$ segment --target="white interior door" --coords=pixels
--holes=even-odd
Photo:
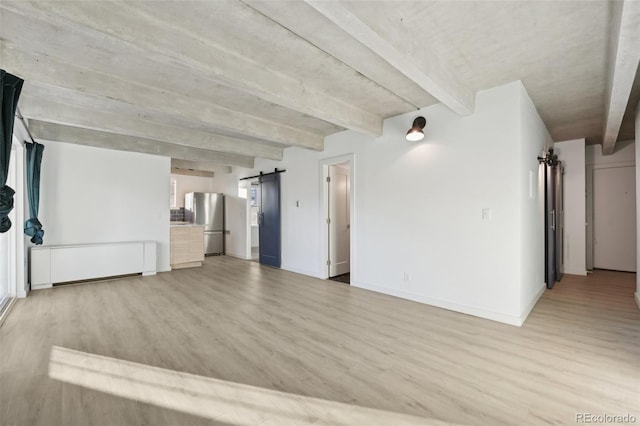
[[[594,169],[593,176],[593,210],[594,268],[636,272],[636,223],[635,166],[623,167]]]
[[[350,177],[349,179],[350,171],[347,165],[331,165],[329,168],[329,229],[329,275],[332,277],[350,272]]]

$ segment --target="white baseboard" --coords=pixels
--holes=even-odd
[[[30,290],[29,288],[26,289],[18,290],[16,294],[16,297],[19,298],[25,298],[27,297]]]
[[[535,306],[540,297],[542,296],[546,289],[546,284],[544,282],[529,303],[521,313],[520,318],[520,325],[524,324],[525,321]]]
[[[35,290],[48,289],[52,288],[54,286],[50,283],[47,283],[38,285],[31,284],[31,290]]]
[[[640,294],[639,292],[635,292],[634,294],[635,298],[634,296],[637,306],[638,304],[639,310],[640,308]]]
[[[516,326],[521,326],[524,320],[520,317],[469,306],[457,303],[428,297],[390,288],[365,284],[351,281],[351,286],[414,301],[441,308],[474,316]]]

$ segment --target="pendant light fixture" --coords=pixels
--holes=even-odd
[[[412,126],[408,131],[405,138],[409,141],[418,141],[424,139],[424,134],[422,129],[426,126],[426,120],[423,116],[419,116],[414,119]]]

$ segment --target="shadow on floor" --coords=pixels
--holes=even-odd
[[[328,278],[330,279],[330,280],[348,284],[350,284],[350,273],[345,273],[347,274],[343,274]]]

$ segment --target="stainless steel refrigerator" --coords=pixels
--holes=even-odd
[[[185,218],[195,224],[202,225],[205,227],[204,234],[205,255],[220,254],[224,254],[225,250],[225,209],[224,194],[220,193],[207,193],[194,192],[185,194]]]

